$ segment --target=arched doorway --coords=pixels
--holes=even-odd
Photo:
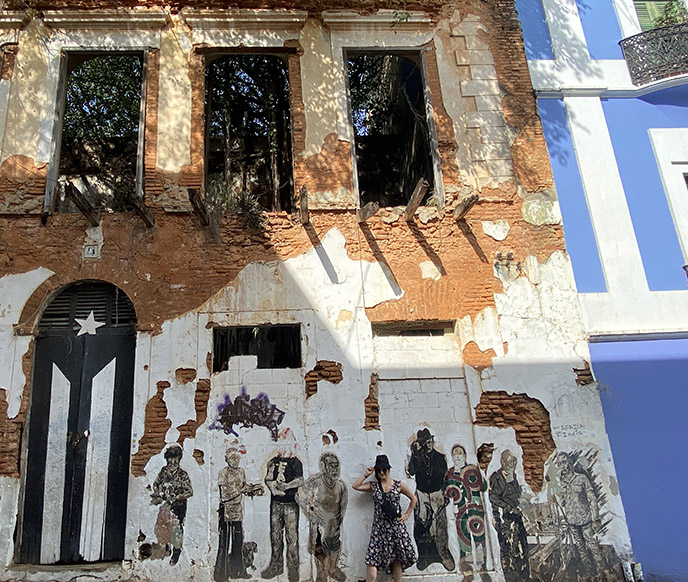
[[[18,559],[22,563],[45,564],[110,561],[123,559],[127,500],[132,412],[136,314],[130,299],[114,285],[98,281],[83,281],[68,286],[58,293],[48,305],[39,322],[35,348],[32,389],[27,433],[28,441],[24,480],[23,511]]]

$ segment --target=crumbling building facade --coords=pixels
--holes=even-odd
[[[421,499],[410,525],[420,559],[407,575],[507,580],[630,579],[632,554],[596,386],[589,372],[587,347],[546,149],[532,91],[518,20],[511,0],[443,2],[192,2],[178,4],[88,1],[11,4],[1,16],[0,159],[0,559],[2,579],[195,579],[360,580],[372,512],[370,500],[348,487],[381,452]]]

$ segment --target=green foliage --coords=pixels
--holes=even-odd
[[[260,230],[264,227],[266,220],[264,209],[260,204],[257,197],[246,191],[233,192],[223,179],[219,177],[211,180],[207,190],[206,199],[210,213],[216,222],[227,212],[237,215],[242,221],[246,227],[256,230]]]
[[[95,176],[110,193],[91,201],[96,207],[113,211],[127,210],[130,206],[129,200],[135,191],[138,138],[143,67],[141,54],[121,53],[105,55],[70,55],[70,63],[73,67],[67,79],[60,163],[60,174],[71,176]]]
[[[685,0],[670,0],[666,5],[662,14],[658,18],[654,20],[653,25],[656,28],[684,23],[688,22],[688,10],[684,1]]]

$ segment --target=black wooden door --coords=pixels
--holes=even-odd
[[[41,320],[36,344],[28,432],[28,451],[25,475],[21,542],[19,556],[21,562],[41,564],[110,561],[123,559],[129,468],[135,340],[133,305],[123,293],[107,283],[87,282],[71,286],[58,295],[48,307]]]

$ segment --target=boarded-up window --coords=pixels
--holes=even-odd
[[[350,113],[354,131],[355,147],[355,159],[360,205],[375,202],[383,206],[406,205],[419,180],[424,179],[430,184],[427,197],[433,194],[434,174],[432,147],[433,140],[430,129],[425,81],[423,77],[420,53],[403,53],[357,52],[349,51],[347,55],[347,75],[350,99]]]
[[[264,209],[291,211],[293,203],[293,191],[289,78],[288,63],[283,55],[267,54],[227,54],[208,58],[205,75],[206,137],[206,196],[212,204],[221,205],[239,197],[253,197]]]

